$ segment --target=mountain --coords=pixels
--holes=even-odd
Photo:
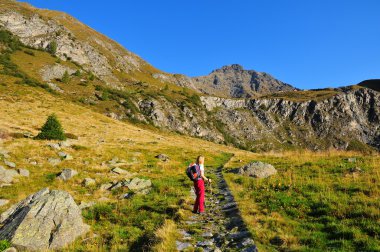
[[[192,78],[193,84],[197,89],[206,94],[211,95],[224,97],[241,98],[257,97],[259,95],[268,94],[277,92],[298,90],[297,89],[288,84],[282,82],[274,78],[270,75],[264,72],[257,72],[253,70],[246,70],[241,66],[237,64],[223,66],[222,68],[214,70],[209,75]]]
[[[370,79],[372,80],[367,80],[363,81],[356,85],[361,86],[373,89],[373,90],[380,91],[380,79]]]
[[[115,42],[68,15],[60,12],[38,9],[26,4],[8,0],[0,0],[0,7],[0,80],[6,80],[13,85],[25,85],[44,89],[70,102],[76,103],[117,120],[133,122],[144,127],[152,127],[201,138],[218,143],[222,143],[250,150],[289,149],[307,148],[312,149],[358,149],[379,148],[380,125],[379,118],[379,93],[374,90],[359,86],[355,86],[343,88],[301,91],[264,73],[248,70],[237,64],[223,67],[205,76],[191,78],[180,74],[171,74],[161,71]]]

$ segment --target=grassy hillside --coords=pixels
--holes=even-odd
[[[250,161],[261,161],[273,164],[278,170],[278,175],[265,179],[254,179],[235,174],[228,173],[226,168],[226,178],[235,195],[244,218],[254,235],[256,243],[260,244],[261,251],[380,251],[380,165],[380,155],[365,156],[351,152],[332,152],[320,153],[308,152],[294,152],[275,154],[260,155],[253,159],[249,157],[244,158],[238,157],[233,158],[226,166],[230,168],[241,166],[239,159],[246,163]],[[352,157],[356,160],[348,160]]]

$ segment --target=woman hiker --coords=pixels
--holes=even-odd
[[[205,186],[204,181],[206,181],[211,184],[211,179],[207,178],[204,174],[205,174],[204,169],[204,156],[198,156],[196,162],[196,164],[200,170],[200,176],[199,178],[194,180],[194,185],[196,197],[196,200],[194,206],[193,213],[203,214],[204,213],[205,193]]]

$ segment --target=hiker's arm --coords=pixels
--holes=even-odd
[[[211,179],[209,179],[204,175],[204,171],[201,171],[201,176],[205,182],[206,181],[211,182]]]

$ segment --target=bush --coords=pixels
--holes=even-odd
[[[2,251],[6,250],[6,249],[11,247],[11,243],[7,240],[1,240],[0,243],[0,251]]]
[[[64,83],[68,83],[70,79],[70,76],[67,70],[66,70],[63,75],[61,79],[62,82]]]
[[[66,140],[66,136],[60,123],[57,118],[55,114],[51,114],[48,118],[46,122],[43,126],[40,133],[36,136],[36,139],[57,140]]]
[[[56,41],[52,41],[52,43],[51,41],[47,48],[48,52],[52,54],[53,55],[55,55],[57,50],[57,43]]]

